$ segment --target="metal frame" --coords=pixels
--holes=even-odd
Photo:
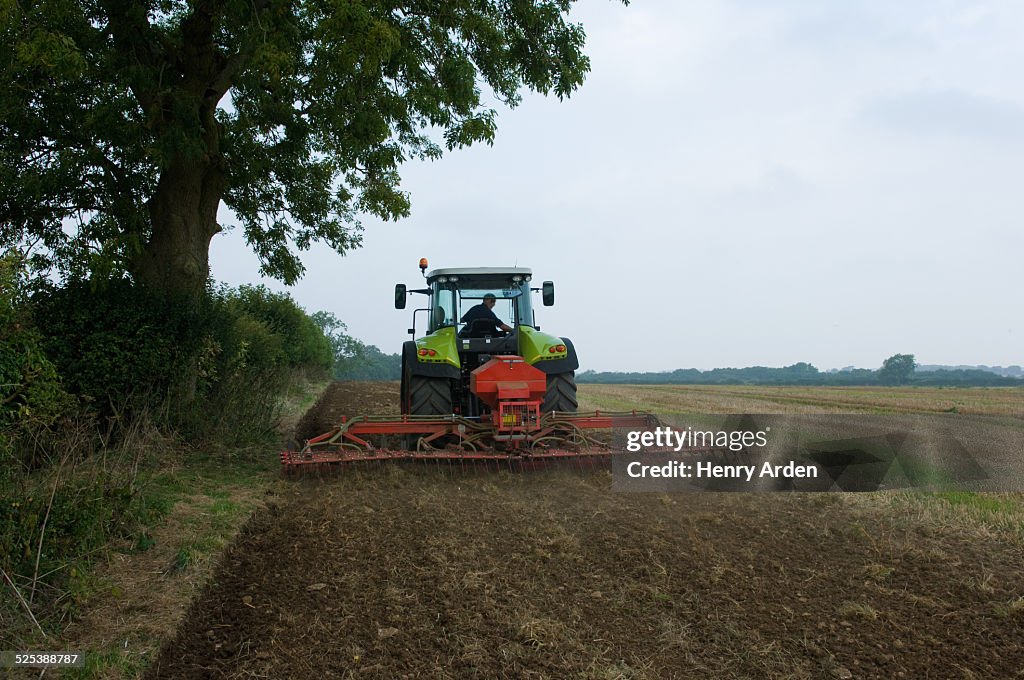
[[[286,471],[309,465],[379,461],[423,460],[428,461],[539,461],[547,459],[592,459],[609,457],[614,451],[588,435],[588,431],[621,428],[655,428],[660,422],[651,414],[637,411],[606,413],[598,411],[591,414],[541,413],[533,429],[528,429],[530,423],[516,427],[503,427],[455,415],[442,417],[405,415],[394,417],[363,416],[351,419],[343,417],[340,425],[328,432],[309,440],[300,451],[281,451],[280,460]],[[370,437],[389,436],[419,436],[416,450],[396,450],[374,446]],[[456,439],[445,449],[434,449],[431,444],[448,435]],[[504,402],[516,407],[538,405],[534,402],[514,402]]]

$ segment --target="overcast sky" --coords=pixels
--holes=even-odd
[[[519,108],[501,112],[496,144],[448,153],[441,161],[405,165],[402,188],[412,195],[412,217],[394,224],[365,217],[364,247],[342,258],[322,247],[306,253],[307,275],[289,292],[308,311],[329,310],[346,322],[352,334],[391,353],[399,350],[410,324],[410,310],[393,310],[394,283],[419,283],[418,258],[428,257],[434,266],[532,266],[536,278],[556,281],[557,305],[537,310],[541,328],[574,339],[584,370],[646,370],[811,363],[822,369],[847,366],[876,367],[893,353],[914,353],[919,363],[1021,364],[1024,344],[1024,76],[1024,4],[1018,1],[636,0],[628,7],[608,0],[583,0],[573,14],[586,28],[593,71],[581,90],[565,102],[528,95]],[[258,264],[238,229],[214,238],[211,255],[212,276],[229,284],[259,283]]]

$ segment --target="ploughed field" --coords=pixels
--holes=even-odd
[[[907,492],[864,494],[614,494],[608,471],[555,470],[522,474],[382,465],[332,478],[283,481],[224,556],[222,565],[151,669],[152,678],[348,677],[363,678],[1024,678],[1024,499],[1010,494],[932,496]],[[953,407],[1003,415],[1024,416],[1024,392],[1017,390],[865,390],[580,386],[581,408],[649,407],[657,412],[947,410]],[[303,420],[297,433],[304,438],[327,429],[342,414],[395,412],[397,384],[336,382]]]

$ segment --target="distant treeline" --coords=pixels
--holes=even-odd
[[[385,354],[376,345],[366,345],[354,338],[353,353],[339,356],[334,369],[334,378],[341,380],[399,380],[401,376],[401,354]]]
[[[628,384],[776,385],[835,386],[899,385],[920,386],[1007,386],[1024,387],[1024,379],[1012,376],[1019,367],[1011,366],[998,373],[989,367],[961,368],[917,365],[911,354],[899,354],[886,359],[882,367],[876,370],[850,367],[837,371],[822,372],[810,363],[802,362],[781,368],[759,366],[740,368],[719,368],[703,371],[692,368],[661,372],[597,372],[590,370],[577,373],[576,380],[580,383]],[[401,358],[399,354],[388,354],[347,334],[345,325],[329,313],[321,312],[311,315],[330,340],[335,358],[332,375],[339,380],[399,380],[401,373]]]
[[[1005,366],[969,365],[941,365],[921,364],[916,367],[917,372],[935,371],[946,370],[950,371],[971,370],[979,370],[994,373],[1002,376],[1009,377],[1024,378],[1024,367],[1017,365]]]
[[[703,371],[696,369],[681,369],[665,372],[605,372],[585,371],[577,374],[577,383],[634,384],[772,385],[841,386],[892,385],[927,386],[1011,386],[1024,387],[1024,380],[977,369],[917,371],[912,369],[901,374],[894,374],[892,370],[853,369],[836,372],[822,372],[809,363],[802,362],[786,367],[773,367],[719,368]]]
[[[348,334],[346,325],[329,312],[318,312],[311,315],[314,321],[328,338],[334,357],[332,372],[333,377],[338,380],[399,380],[401,376],[401,354],[386,354],[374,345],[369,345]]]

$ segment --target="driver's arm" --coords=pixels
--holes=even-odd
[[[487,310],[495,326],[505,332],[512,332],[512,328],[500,320],[500,318],[491,310]]]

